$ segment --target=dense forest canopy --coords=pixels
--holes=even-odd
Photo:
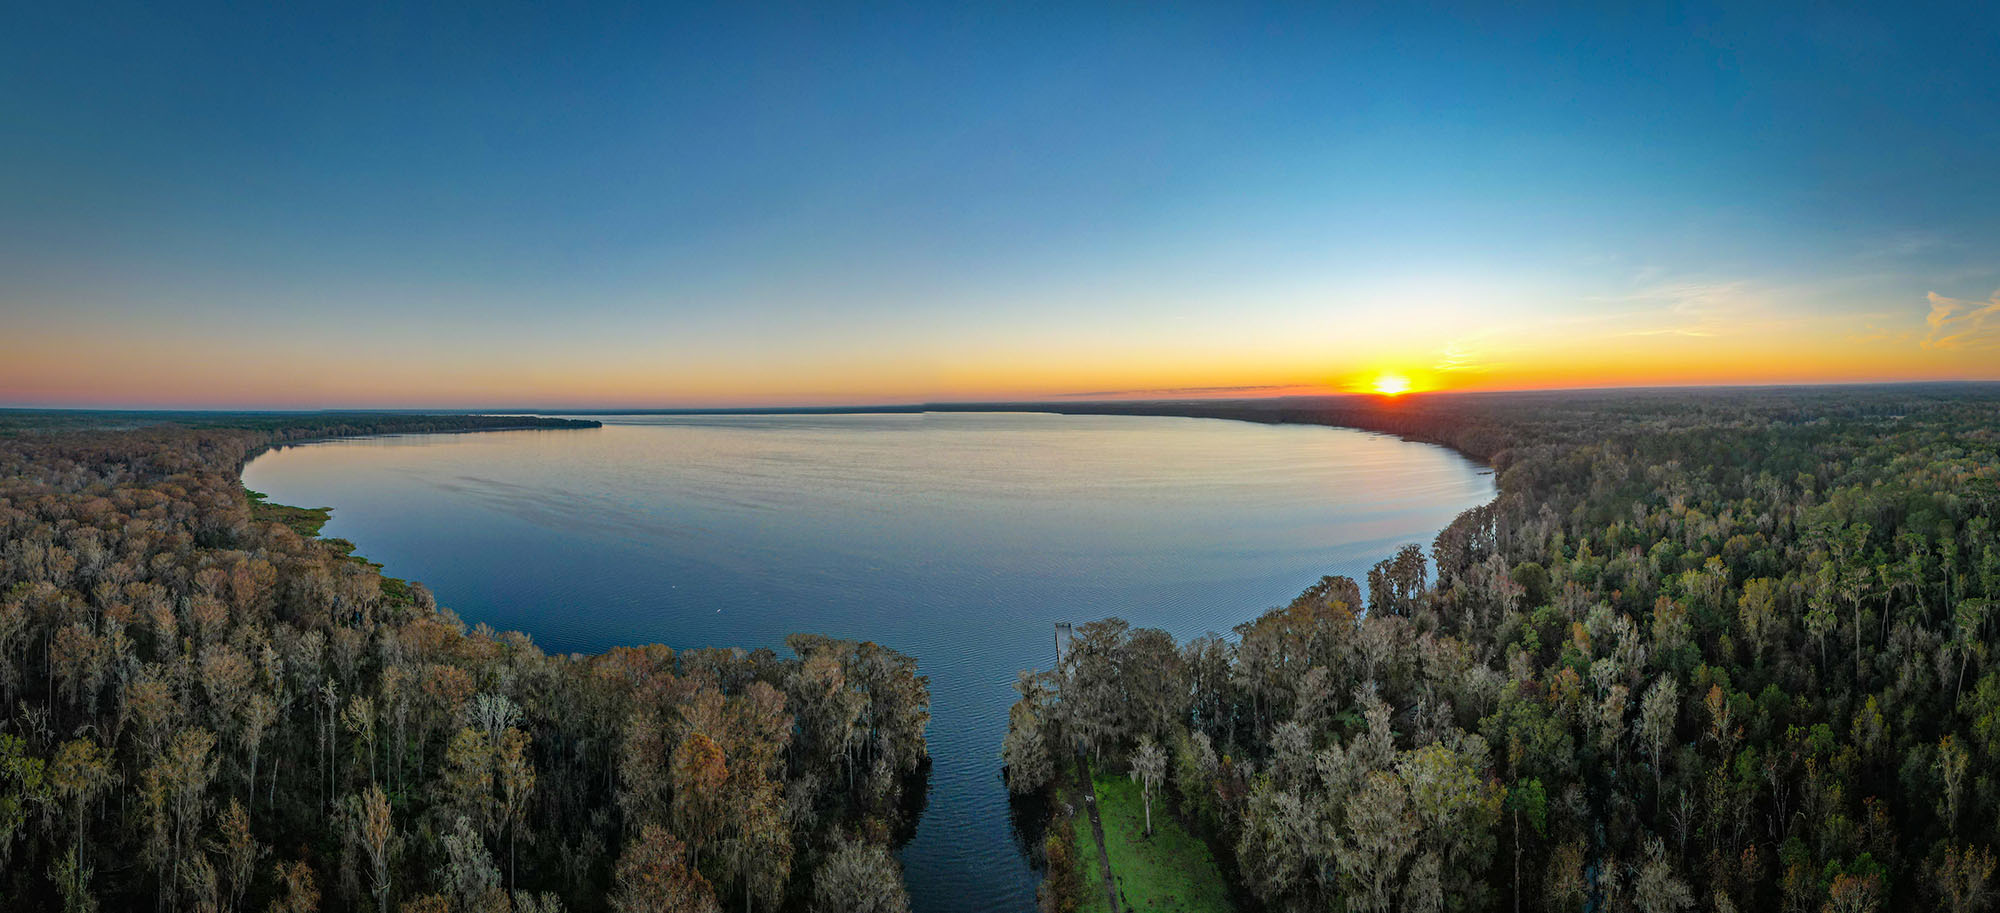
[[[2000,387],[1932,386],[1484,395],[1162,406],[1094,404],[1073,411],[1160,413],[1351,425],[1449,444],[1496,467],[1500,497],[1463,514],[1424,548],[1409,544],[1358,580],[1332,576],[1232,633],[1182,642],[1114,619],[1080,625],[1059,669],[1023,678],[1003,752],[1010,784],[1021,793],[1046,789],[1073,749],[1099,766],[1163,780],[1178,813],[1224,851],[1244,892],[1270,910],[1834,911],[1991,909],[2000,823],[2000,666],[1993,613],[2000,594]],[[1074,874],[1054,872],[1043,905],[1064,910],[1075,903]]]
[[[261,447],[348,434],[594,427],[597,423],[505,417],[338,413],[315,415],[121,414],[0,412],[0,906],[8,910],[532,911],[905,910],[908,902],[891,847],[908,833],[927,767],[928,686],[911,659],[874,644],[795,635],[784,658],[770,650],[625,648],[593,656],[547,656],[523,635],[463,624],[418,584],[387,578],[340,541],[314,538],[325,512],[271,505],[241,487],[239,469]]]

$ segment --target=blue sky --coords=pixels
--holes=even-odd
[[[2000,251],[2000,14],[1988,6],[1615,9],[976,6],[691,8],[480,3],[423,7],[38,5],[11,12],[0,50],[0,305],[16,332],[0,348],[0,401],[43,404],[438,405],[839,401],[1215,386],[1341,385],[1380,369],[1424,373],[1435,387],[1998,376]]]

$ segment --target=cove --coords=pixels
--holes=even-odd
[[[1408,541],[1426,544],[1456,514],[1495,496],[1489,472],[1447,449],[1346,429],[1150,416],[1068,416],[1037,413],[911,413],[839,415],[597,416],[604,428],[344,439],[271,450],[245,467],[245,484],[281,503],[335,508],[323,534],[347,539],[390,575],[422,581],[466,621],[525,632],[550,652],[594,652],[621,645],[774,647],[794,631],[876,641],[917,658],[932,687],[930,796],[902,858],[916,911],[1032,910],[1036,877],[1015,831],[997,757],[1017,670],[1051,664],[1054,623],[1116,616],[1184,638],[1229,630],[1330,573],[1363,577],[1368,566]]]

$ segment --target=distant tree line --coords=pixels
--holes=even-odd
[[[796,635],[788,658],[767,650],[623,648],[592,656],[545,654],[523,635],[463,624],[420,585],[387,578],[339,544],[299,534],[298,518],[247,498],[237,475],[246,458],[273,443],[351,434],[595,425],[508,417],[372,415],[203,417],[165,426],[132,419],[124,430],[73,430],[83,419],[14,413],[0,447],[0,907],[10,911],[485,911],[906,910],[907,897],[891,847],[908,834],[927,768],[928,683],[910,658],[874,644]]]
[[[2000,819],[2000,668],[1993,614],[2000,592],[2000,390],[1990,386],[1433,397],[1302,416],[1461,445],[1499,470],[1499,498],[1460,516],[1425,549],[1408,545],[1357,580],[1332,576],[1226,636],[1174,639],[1115,619],[1080,625],[1059,669],[1023,676],[1002,752],[1009,784],[1020,793],[1045,789],[1073,750],[1104,768],[1155,777],[1161,749],[1173,806],[1230,857],[1241,887],[1270,910],[1836,911],[1992,909]],[[1066,891],[1045,890],[1045,907],[1064,909]]]

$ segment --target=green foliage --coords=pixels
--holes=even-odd
[[[1454,445],[1499,471],[1499,498],[1456,518],[1421,556],[1406,547],[1368,572],[1367,586],[1328,577],[1291,604],[1236,628],[1237,639],[1184,646],[1184,666],[1201,669],[1183,725],[1210,737],[1216,754],[1241,760],[1200,774],[1175,757],[1175,786],[1213,798],[1215,845],[1233,849],[1240,884],[1270,909],[1491,909],[1548,900],[1550,909],[1947,909],[1987,910],[2000,789],[2000,685],[1990,608],[1999,598],[2000,391],[1989,385],[1890,388],[1419,397],[1388,406],[1358,401],[1090,407],[1089,411],[1195,413],[1217,417],[1350,425]],[[1062,677],[1052,716],[1129,721],[1131,702],[1159,698],[1126,691],[1118,637],[1091,655],[1088,697]],[[1093,730],[1092,750],[1113,756],[1133,751],[1139,734],[1112,724]],[[1365,613],[1300,615],[1336,592],[1365,594]]]
[[[243,489],[237,471],[260,448],[331,435],[524,427],[587,428],[596,424],[480,416],[339,415],[196,417],[175,425],[136,421],[121,431],[79,431],[81,419],[0,439],[0,907],[10,910],[435,910],[551,912],[555,910],[773,908],[824,883],[892,911],[903,888],[886,847],[910,830],[908,791],[921,788],[929,687],[911,659],[874,644],[795,637],[790,660],[768,651],[627,647],[596,656],[549,656],[521,635],[464,625],[419,585],[386,578],[342,541],[317,539],[326,511],[282,507]],[[839,861],[842,877],[816,878],[828,861]]]
[[[316,537],[331,517],[331,507],[307,508],[271,503],[265,494],[245,488],[244,492],[250,509],[252,522],[281,524],[303,538]]]
[[[1098,776],[1093,779],[1113,874],[1122,909],[1138,911],[1179,911],[1185,913],[1231,910],[1224,880],[1207,846],[1183,828],[1172,816],[1153,811],[1151,836],[1146,833],[1146,820],[1141,785],[1126,777]]]
[[[1547,826],[1548,798],[1546,792],[1539,779],[1518,780],[1508,791],[1506,801],[1509,810],[1520,815],[1524,823],[1538,836],[1546,836]]]

